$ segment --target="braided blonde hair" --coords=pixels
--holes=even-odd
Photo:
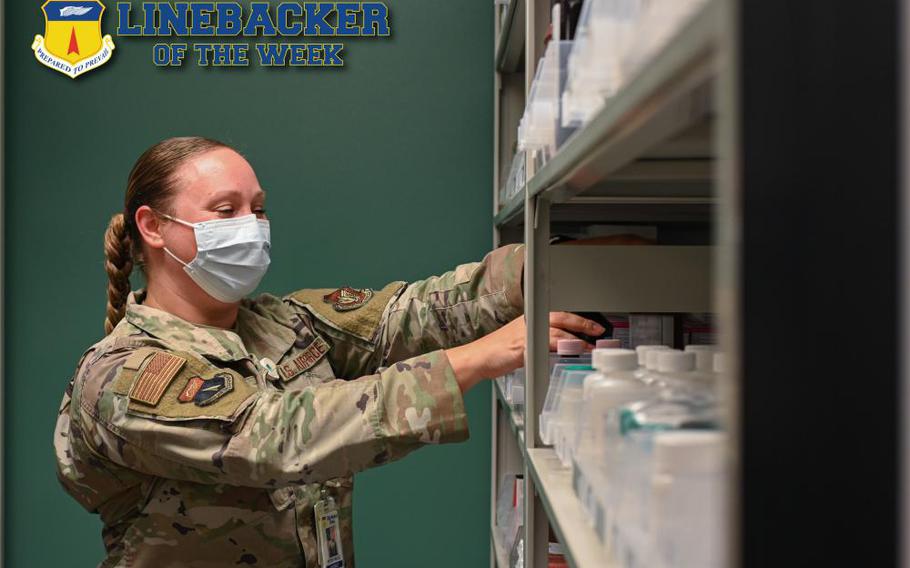
[[[145,204],[156,210],[172,213],[170,206],[175,190],[174,173],[185,160],[196,155],[219,148],[232,148],[223,142],[202,137],[177,137],[164,140],[147,149],[136,161],[128,177],[124,211],[113,215],[104,234],[105,269],[109,280],[107,291],[108,298],[104,325],[105,333],[109,334],[125,314],[127,298],[131,290],[129,277],[134,265],[138,265],[145,271],[141,236],[135,222],[136,211]]]
[[[118,322],[124,317],[127,298],[131,290],[129,277],[133,267],[130,238],[123,213],[113,215],[104,234],[105,269],[109,280],[107,292],[108,298],[104,327],[106,335],[110,333]]]

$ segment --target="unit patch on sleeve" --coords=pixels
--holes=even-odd
[[[370,299],[359,304],[359,309],[340,310],[335,307],[336,303],[332,298],[342,296],[343,289],[334,290],[328,289],[301,289],[287,296],[286,299],[305,308],[326,324],[368,342],[372,342],[376,339],[377,331],[382,321],[383,315],[390,303],[395,300],[406,286],[406,282],[393,282],[376,291],[364,289],[364,294],[369,293]]]
[[[328,352],[330,347],[326,341],[321,337],[317,336],[303,352],[286,362],[278,365],[278,369],[281,376],[282,380],[286,382],[312,367]]]
[[[129,393],[129,398],[134,401],[151,406],[157,406],[163,394],[174,378],[186,362],[185,358],[159,351],[145,361],[136,378]]]
[[[189,379],[178,397],[178,400],[185,403],[193,401],[196,394],[205,382],[205,380],[200,377],[196,376]]]
[[[213,403],[233,390],[233,377],[227,373],[217,373],[212,378],[205,380],[195,394],[193,398],[194,403],[198,406],[206,406]]]
[[[360,289],[356,289],[349,287],[342,287],[329,294],[323,296],[323,302],[331,304],[334,309],[339,312],[343,312],[357,309],[367,303],[374,295],[373,290],[368,288]]]

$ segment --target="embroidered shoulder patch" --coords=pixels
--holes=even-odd
[[[331,304],[335,311],[342,312],[354,310],[359,308],[368,302],[373,298],[374,292],[370,288],[356,289],[349,287],[343,287],[323,296],[323,302]]]
[[[196,394],[204,383],[205,380],[197,376],[189,378],[184,388],[178,397],[178,401],[185,403],[193,401]]]
[[[227,373],[218,373],[213,377],[204,381],[193,397],[194,403],[198,406],[208,406],[233,390],[233,379],[231,375]]]
[[[284,298],[306,308],[319,319],[335,328],[361,339],[370,342],[374,340],[384,312],[389,303],[395,298],[406,285],[404,282],[394,282],[377,291],[369,290],[370,296],[369,300],[364,299],[358,306],[360,309],[339,310],[335,308],[336,302],[330,298],[337,295],[339,299],[344,289],[301,289]],[[355,304],[360,300],[353,300]]]
[[[129,398],[133,401],[153,406],[157,405],[170,383],[186,362],[185,358],[159,351],[145,361],[140,369],[129,393]]]

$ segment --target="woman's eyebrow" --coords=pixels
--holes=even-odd
[[[206,203],[210,204],[221,199],[230,198],[239,198],[243,196],[243,192],[231,189],[229,190],[219,190],[209,196]],[[253,200],[260,199],[264,199],[266,196],[266,191],[261,190],[253,195]]]

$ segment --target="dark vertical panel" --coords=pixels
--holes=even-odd
[[[744,372],[742,437],[743,543],[743,566],[894,566],[896,557],[897,464],[896,269],[897,254],[897,2],[742,0],[740,13],[743,225],[742,295]]]

